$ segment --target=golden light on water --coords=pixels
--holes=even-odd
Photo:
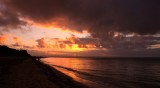
[[[41,61],[48,64],[56,69],[69,76],[75,80],[81,83],[90,83],[90,81],[88,80],[86,80],[80,77],[78,77],[76,71],[81,70],[79,69],[89,68],[87,69],[92,69],[94,68],[90,65],[84,65],[83,66],[84,62],[83,60],[79,60],[82,58],[44,58],[46,59],[42,59]],[[85,60],[86,63],[94,63],[90,60]],[[70,68],[74,69],[70,71],[71,70],[64,69],[66,68]],[[75,73],[74,71],[75,69]]]

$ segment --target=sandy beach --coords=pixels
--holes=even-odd
[[[71,78],[53,68],[52,68],[47,65],[37,61],[30,58],[14,57],[1,57],[0,60],[0,88],[86,88],[88,87],[75,81]]]

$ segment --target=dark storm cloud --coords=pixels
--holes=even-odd
[[[24,25],[26,23],[18,19],[16,15],[10,12],[2,12],[0,18],[0,27],[6,27],[15,28],[19,28],[20,25]]]
[[[18,14],[14,11],[5,5],[4,4],[2,0],[0,0],[0,29],[2,34],[2,31],[7,31],[12,28],[12,29],[15,28],[21,28],[21,26],[26,24],[24,21],[20,20]]]
[[[6,5],[11,8],[15,11],[19,13],[23,16],[27,17],[35,21],[36,22],[48,22],[52,20],[54,20],[59,17],[64,17],[66,22],[67,19],[67,23],[62,20],[58,21],[59,22],[63,24],[61,25],[67,27],[80,31],[86,28],[91,32],[93,36],[100,37],[102,37],[107,36],[109,31],[131,32],[135,32],[141,34],[153,34],[159,31],[160,29],[160,1],[158,0],[5,0]],[[1,25],[3,21],[4,22],[2,18],[1,20]],[[19,21],[18,19],[17,21],[15,17],[16,22],[20,22]],[[8,22],[13,22],[12,20]]]

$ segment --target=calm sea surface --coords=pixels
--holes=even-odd
[[[142,59],[138,58],[134,59],[122,59],[124,58],[119,59],[97,58],[98,59],[94,58],[45,58],[41,60],[43,61],[43,62],[55,68],[71,77],[75,80],[91,87],[92,88],[160,88],[160,59]]]

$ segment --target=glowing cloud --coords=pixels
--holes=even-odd
[[[160,44],[154,44],[156,45],[152,45],[148,46],[148,49],[160,49]]]
[[[4,36],[0,36],[0,46],[2,43],[3,45],[6,39]]]

